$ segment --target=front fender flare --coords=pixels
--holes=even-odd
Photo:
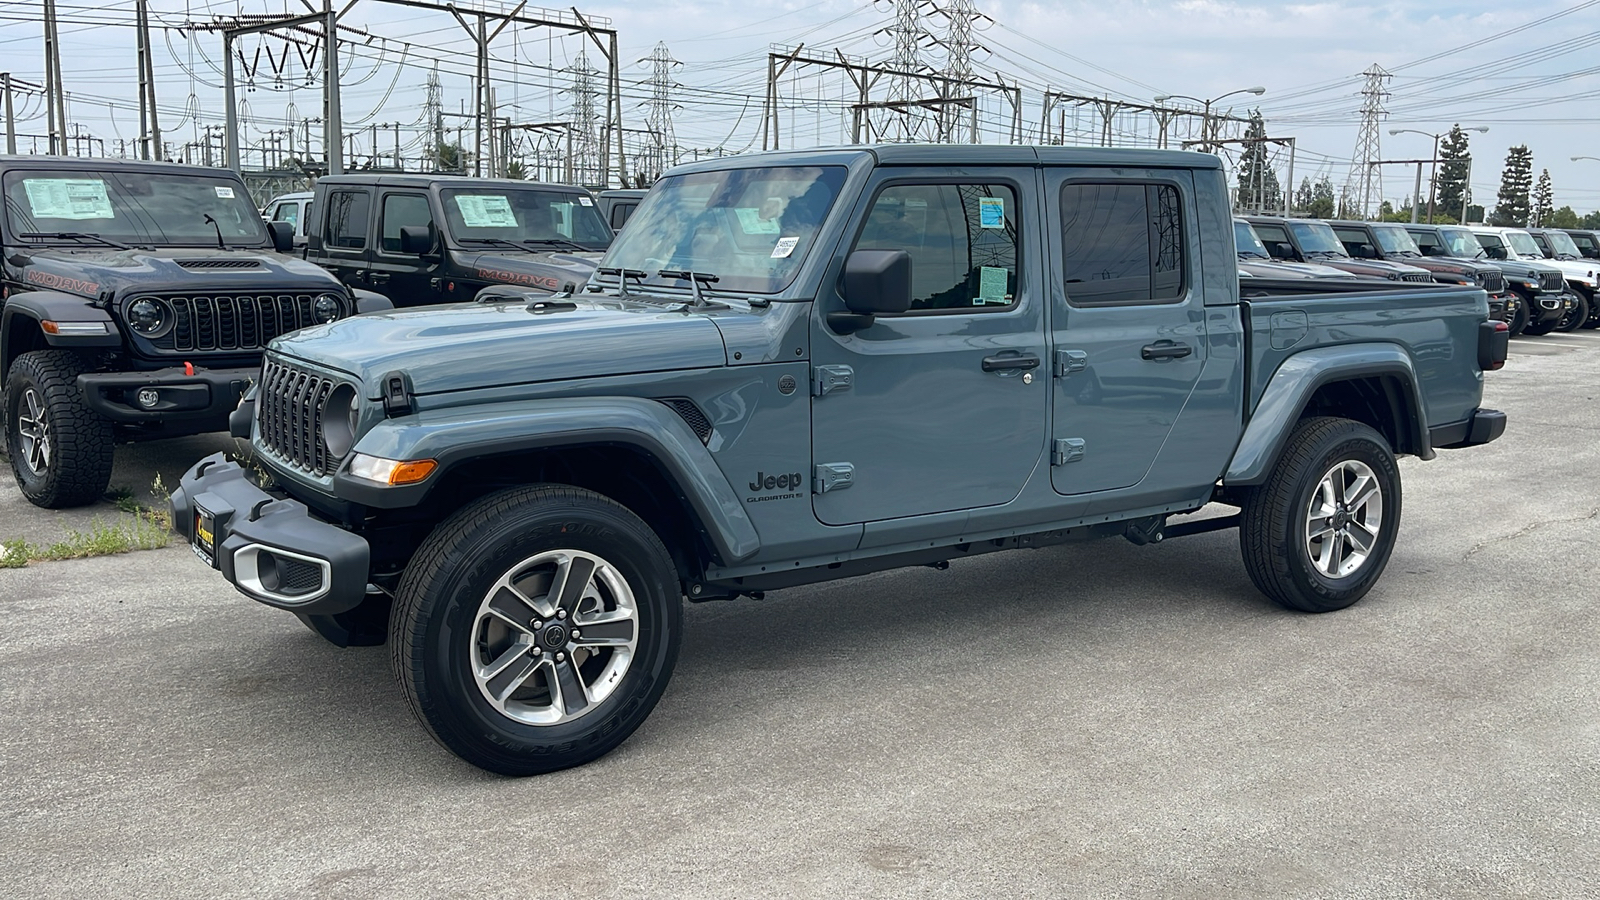
[[[1246,426],[1223,478],[1224,485],[1257,485],[1266,481],[1291,432],[1313,395],[1324,385],[1357,378],[1384,377],[1396,379],[1401,386],[1401,402],[1407,405],[1402,420],[1419,458],[1432,459],[1435,454],[1429,441],[1428,424],[1421,403],[1422,395],[1412,358],[1401,346],[1390,343],[1363,343],[1310,349],[1287,358],[1272,375]]]
[[[15,328],[41,329],[40,323],[44,321],[73,322],[104,322],[107,332],[102,335],[55,335],[43,333],[47,346],[67,348],[96,347],[118,347],[122,345],[122,337],[116,323],[106,311],[92,304],[90,300],[81,296],[50,290],[30,290],[11,293],[0,310],[0,375],[8,370],[11,362],[9,350]]]
[[[385,421],[362,436],[353,449],[369,455],[396,460],[435,459],[440,470],[422,484],[383,488],[341,473],[333,478],[333,492],[343,499],[378,508],[403,508],[418,505],[452,467],[475,459],[534,450],[601,445],[633,447],[656,461],[688,502],[718,556],[730,563],[750,558],[759,550],[761,540],[738,497],[710,453],[679,415],[657,401],[631,397],[584,397],[512,402],[422,412]]]

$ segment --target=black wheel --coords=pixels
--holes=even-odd
[[[1590,311],[1589,301],[1580,294],[1577,298],[1577,304],[1574,309],[1567,312],[1555,324],[1554,329],[1559,332],[1572,332],[1589,319]]]
[[[1508,322],[1509,330],[1509,335],[1513,337],[1523,333],[1529,321],[1530,315],[1527,300],[1519,297],[1516,303],[1516,309]]]
[[[111,475],[113,452],[112,425],[89,408],[76,384],[76,377],[86,369],[79,357],[69,351],[47,350],[22,353],[12,364],[5,384],[5,440],[15,478],[24,496],[38,507],[56,509],[96,503],[105,494]]]
[[[345,612],[328,615],[297,614],[298,618],[311,630],[337,647],[366,646],[377,646],[385,643],[389,633],[388,624],[393,602],[387,595],[368,595],[358,606]]]
[[[1393,452],[1384,437],[1365,424],[1342,418],[1320,417],[1303,420],[1296,426],[1266,483],[1252,491],[1244,502],[1240,534],[1242,556],[1252,581],[1264,593],[1287,608],[1309,612],[1326,612],[1346,608],[1361,599],[1381,575],[1393,549],[1401,512],[1401,483]]]
[[[440,744],[474,765],[505,775],[532,775],[588,763],[615,748],[644,721],[667,686],[679,651],[682,595],[672,562],[656,533],[630,511],[597,493],[565,486],[542,485],[502,491],[472,503],[441,523],[422,545],[402,578],[390,624],[391,657],[412,711]]]

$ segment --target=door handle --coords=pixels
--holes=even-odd
[[[1141,347],[1141,358],[1145,360],[1156,360],[1181,358],[1189,356],[1193,351],[1189,345],[1168,340],[1163,340]]]
[[[1018,355],[1014,356],[993,356],[982,358],[982,370],[986,372],[1011,371],[1015,370],[1020,371],[1032,370],[1040,365],[1040,360],[1037,356],[1029,355]]]

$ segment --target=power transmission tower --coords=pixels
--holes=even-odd
[[[442,170],[440,155],[445,143],[443,123],[442,89],[439,77],[437,63],[429,74],[426,85],[426,96],[424,108],[424,122],[426,147],[425,158],[431,161],[434,172]]]
[[[673,104],[670,99],[670,91],[673,86],[671,70],[680,63],[673,59],[666,44],[660,41],[648,59],[652,63],[651,94],[647,124],[652,144],[642,176],[646,183],[654,183],[666,168],[675,163],[676,143],[672,119]]]
[[[973,74],[973,52],[984,48],[973,40],[974,27],[978,22],[993,21],[977,11],[974,0],[947,0],[937,11],[947,19],[948,26],[940,43],[946,48],[947,56],[943,74],[946,80],[942,93],[944,99],[951,99],[951,88],[971,81]],[[941,142],[962,142],[962,117],[960,108],[946,105],[939,108],[937,122],[937,139]],[[964,136],[973,143],[977,143],[979,139],[975,126],[970,135]]]
[[[597,162],[599,139],[596,133],[596,107],[597,91],[595,83],[596,70],[590,66],[586,50],[580,50],[566,71],[573,75],[571,122],[574,134],[570,145],[575,179],[582,184],[604,184],[605,173],[600,172]]]
[[[899,129],[884,129],[890,133],[898,133],[902,141],[917,141],[921,128],[922,109],[917,105],[921,98],[921,80],[915,76],[924,72],[921,49],[932,40],[924,24],[925,0],[892,0],[895,22],[885,30],[893,37],[894,52],[890,68],[897,72],[890,85],[890,108],[899,114]]]
[[[1387,115],[1382,102],[1391,95],[1386,86],[1392,76],[1375,63],[1362,73],[1367,79],[1363,92],[1362,119],[1355,150],[1350,178],[1351,188],[1348,193],[1361,218],[1368,218],[1375,200],[1381,205],[1383,195],[1381,167],[1376,164],[1381,159],[1380,136],[1380,122]]]

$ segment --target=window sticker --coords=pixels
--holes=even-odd
[[[235,195],[233,188],[229,186],[216,186],[214,190],[217,197],[224,199],[233,199]]]
[[[33,217],[77,220],[88,219],[113,219],[114,215],[104,180],[92,179],[36,178],[23,181]]]
[[[518,225],[507,195],[458,195],[453,198],[467,227],[514,228]]]
[[[980,213],[980,224],[982,228],[991,229],[996,229],[1005,227],[1004,202],[1003,198],[983,197],[979,199]]]
[[[798,245],[799,236],[787,236],[779,239],[773,249],[770,258],[778,259],[787,258],[791,255]]]
[[[975,299],[977,304],[1006,304],[1010,302],[1010,296],[1007,292],[1009,273],[1007,268],[983,266],[980,270],[979,296]]]
[[[579,204],[585,207],[593,207],[594,205],[593,201],[589,196],[579,195],[578,200]]]
[[[780,234],[780,227],[778,221],[774,218],[761,218],[761,209],[745,207],[736,207],[735,211],[743,230],[747,234]]]

